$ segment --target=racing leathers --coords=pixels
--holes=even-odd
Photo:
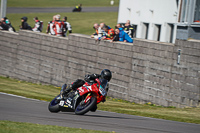
[[[94,39],[99,40],[100,40],[104,33],[104,32],[103,28],[102,30],[100,26],[97,30],[96,28],[96,33],[92,34],[94,35]]]
[[[63,21],[65,25],[65,29],[66,29],[64,32],[63,36],[66,37],[67,35],[67,31],[69,31],[69,33],[72,33],[72,28],[69,22]]]
[[[43,21],[35,20],[35,23],[34,28],[31,29],[35,32],[42,32],[43,26]]]
[[[134,30],[133,26],[129,25],[124,27],[124,32],[125,32],[132,38],[133,38]]]
[[[54,24],[53,25],[54,31],[55,29],[55,34],[56,36],[60,36],[63,37],[65,30],[66,32],[66,27],[64,22],[59,20],[56,20]]]
[[[86,81],[87,82],[90,84],[96,83],[95,79],[97,78],[100,79],[101,77],[101,75],[99,74],[92,74],[90,75],[85,75],[85,76],[84,80],[80,79],[77,79],[76,81],[69,85],[65,84],[63,85],[61,90],[61,94],[66,93],[67,93],[72,90],[75,90],[80,87],[84,85]],[[109,84],[107,84],[106,92],[107,90],[108,92],[109,86]]]
[[[46,33],[49,33],[51,35],[55,35],[55,32],[53,26],[55,21],[54,20],[49,22],[48,23],[47,29]]]
[[[74,12],[81,12],[82,8],[81,9],[81,5],[77,5],[79,6],[75,6],[75,8],[71,11]]]

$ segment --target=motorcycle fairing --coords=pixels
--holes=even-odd
[[[76,103],[77,99],[81,96],[80,95],[76,90],[76,92],[72,92],[70,93],[74,93],[74,94],[66,98],[68,99],[64,100],[61,100],[59,104],[60,107],[68,108],[73,109],[75,109],[76,105]]]
[[[97,85],[96,86],[97,83],[94,84],[96,85],[91,85],[86,82],[85,84],[77,89],[79,92],[80,96],[84,96],[82,95],[86,94],[90,92],[94,92],[92,93],[96,94],[98,93],[98,88],[96,87]]]

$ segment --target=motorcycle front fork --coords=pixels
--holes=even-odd
[[[90,98],[91,100],[91,93],[88,93],[86,97],[84,98],[83,96],[82,100],[80,104],[82,105],[87,103]]]

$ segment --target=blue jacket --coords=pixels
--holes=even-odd
[[[130,38],[130,37],[127,33],[122,30],[120,30],[119,37],[119,41],[124,41],[125,40],[130,43],[133,43],[133,39]]]

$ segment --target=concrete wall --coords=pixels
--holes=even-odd
[[[107,68],[113,72],[113,77],[110,83],[109,97],[110,96],[140,103],[150,102],[158,105],[179,107],[192,106],[199,107],[200,93],[200,42],[185,41],[177,40],[175,45],[171,44],[137,39],[134,40],[134,44],[124,43],[111,43],[106,41],[96,42],[87,35],[72,34],[67,38],[56,37],[40,33],[36,33],[29,31],[19,31],[19,33],[13,33],[0,31],[0,75],[2,75],[28,81],[50,84],[60,86],[65,82],[70,83],[79,78],[83,78],[85,74],[94,73],[100,73],[102,69]],[[178,49],[181,49],[181,58],[179,66],[177,62]]]

